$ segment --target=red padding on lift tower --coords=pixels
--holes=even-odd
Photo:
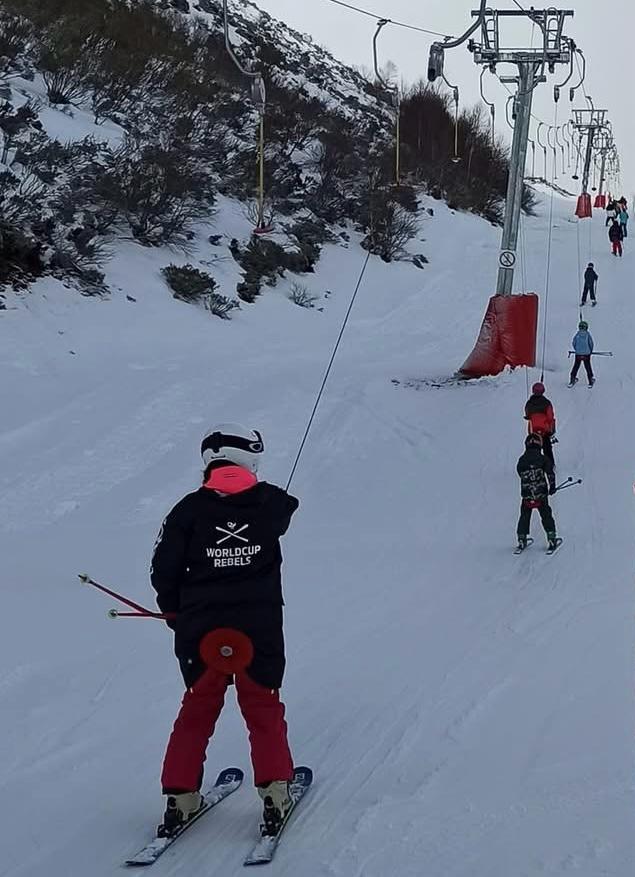
[[[509,296],[495,295],[490,299],[487,311],[474,349],[459,371],[466,376],[474,378],[498,374],[507,366],[534,366],[536,357],[536,339],[538,320],[538,296],[533,293]]]
[[[579,218],[588,218],[592,217],[592,208],[591,197],[589,193],[584,193],[578,197],[576,213],[575,215]]]
[[[594,208],[599,209],[605,209],[607,205],[606,195],[602,194],[598,194],[595,199]]]

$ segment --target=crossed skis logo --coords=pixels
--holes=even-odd
[[[207,548],[207,557],[214,560],[214,567],[246,566],[252,564],[252,558],[261,551],[261,546],[250,544],[247,532],[250,524],[239,525],[235,522],[229,522],[224,526],[215,525],[216,541],[216,548]]]
[[[236,530],[238,524],[231,522],[227,522],[227,529],[216,525],[216,531],[224,534],[223,538],[217,539],[216,545],[219,545],[224,543],[231,539],[235,539],[243,543],[248,543],[249,539],[239,534],[247,530],[249,525],[246,524]]]

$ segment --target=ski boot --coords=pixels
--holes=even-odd
[[[569,388],[572,388],[578,382],[578,378],[573,378],[575,379],[571,379],[568,385]]]
[[[204,800],[199,791],[194,792],[187,792],[168,796],[166,808],[162,824],[158,827],[157,837],[170,837],[181,829],[204,805]]]
[[[588,386],[590,388],[592,388],[593,387],[595,382],[595,378],[593,378],[589,381]]]
[[[528,540],[527,536],[523,536],[519,535],[518,540],[517,550],[522,551],[526,549],[528,545]]]
[[[547,532],[548,547],[548,551],[555,551],[558,547],[560,543],[558,541],[556,532]]]
[[[264,804],[263,813],[263,822],[261,826],[261,833],[263,837],[277,835],[293,805],[293,803],[289,790],[289,781],[273,781],[264,786],[258,787],[258,793]]]

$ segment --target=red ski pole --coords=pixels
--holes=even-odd
[[[157,613],[152,613],[151,611],[118,593],[98,583],[86,574],[79,574],[79,578],[82,583],[87,584],[111,596],[132,609],[145,616],[152,616]]]

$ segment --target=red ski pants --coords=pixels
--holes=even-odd
[[[213,669],[208,669],[194,686],[186,691],[168,745],[164,760],[161,780],[164,794],[196,790],[200,788],[207,747],[222,709],[229,678]],[[234,676],[238,702],[249,733],[255,785],[263,785],[274,780],[290,780],[293,776],[293,763],[288,744],[284,705],[280,700],[278,691],[259,686],[245,672]]]
[[[617,240],[612,242],[612,249],[613,255],[622,255],[622,250],[623,250],[621,241]]]

